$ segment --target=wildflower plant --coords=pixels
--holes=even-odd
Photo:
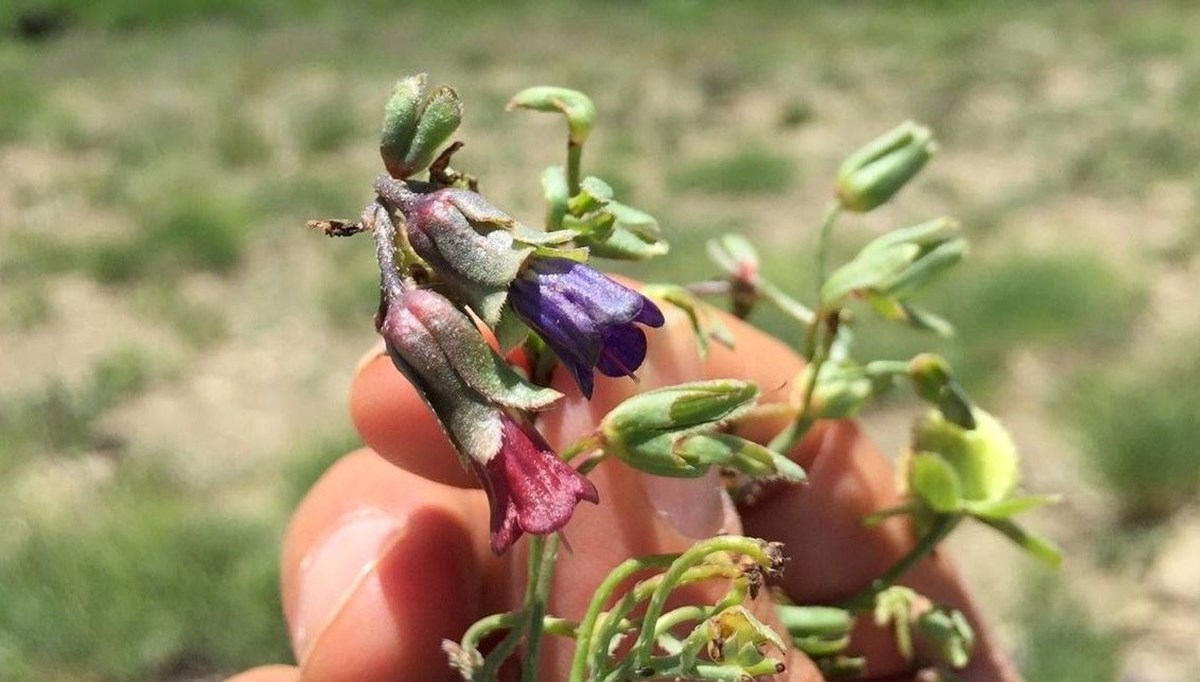
[[[844,214],[868,212],[892,199],[927,163],[937,149],[930,130],[909,121],[869,143],[843,163],[817,233],[811,306],[769,281],[749,239],[725,235],[707,245],[717,273],[708,282],[649,284],[639,291],[606,276],[595,264],[598,259],[641,261],[662,256],[670,249],[655,218],[616,199],[609,184],[582,173],[582,152],[598,112],[581,92],[555,87],[532,87],[513,96],[508,108],[561,114],[567,122],[566,164],[543,171],[544,224],[538,229],[521,222],[483,197],[478,179],[449,165],[462,142],[451,141],[463,114],[459,95],[447,85],[429,91],[424,74],[400,80],[386,105],[380,148],[386,172],[374,180],[374,199],[356,220],[310,221],[330,237],[371,233],[380,272],[380,300],[375,322],[392,362],[424,399],[467,468],[477,476],[491,504],[491,548],[500,555],[528,535],[529,555],[525,598],[519,609],[483,618],[443,649],[465,680],[495,680],[502,666],[518,656],[521,679],[536,680],[539,644],[546,635],[574,640],[570,682],[637,679],[752,680],[782,673],[787,648],[801,649],[831,677],[853,677],[866,663],[850,654],[853,625],[861,617],[894,629],[898,650],[945,680],[970,660],[974,634],[964,615],[896,583],[963,521],[980,521],[1049,563],[1059,562],[1057,549],[1013,520],[1019,513],[1054,500],[1053,496],[1018,494],[1020,460],[1003,425],[971,401],[943,359],[926,353],[910,359],[857,359],[852,323],[859,307],[886,320],[942,335],[952,334],[951,324],[915,303],[922,289],[960,261],[967,247],[953,220],[941,217],[870,240],[850,261],[833,266],[828,255],[836,224]],[[819,420],[853,418],[879,393],[905,383],[929,408],[915,420],[910,451],[903,458],[904,502],[862,519],[866,525],[897,514],[911,516],[915,548],[860,593],[838,604],[790,604],[769,588],[784,568],[786,547],[754,538],[724,535],[700,540],[680,554],[631,557],[610,571],[578,622],[545,612],[562,531],[579,503],[604,504],[587,473],[609,457],[651,475],[692,479],[718,468],[736,499],[750,500],[763,484],[806,486],[804,469],[786,457]],[[664,308],[678,308],[691,323],[701,354],[714,342],[736,347],[737,340],[704,299],[723,299],[741,319],[765,303],[796,322],[796,341],[807,361],[786,404],[787,426],[765,445],[735,435],[737,424],[761,410],[758,385],[732,377],[645,390],[612,409],[591,433],[557,453],[538,430],[538,414],[563,398],[548,381],[557,366],[568,372],[584,397],[592,397],[595,375],[634,377],[647,354],[647,329],[664,325]],[[726,592],[713,603],[667,608],[669,597],[685,585],[724,582]],[[746,606],[758,596],[774,600],[781,633],[757,618]]]

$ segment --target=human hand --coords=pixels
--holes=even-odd
[[[282,558],[283,604],[299,666],[269,666],[242,673],[229,682],[370,682],[376,680],[457,680],[439,646],[443,639],[456,640],[478,617],[512,609],[522,598],[525,542],[498,558],[489,549],[489,504],[473,477],[463,469],[431,413],[385,355],[377,355],[360,366],[351,391],[351,414],[367,448],[350,454],[331,467],[302,502],[287,531]],[[899,502],[890,464],[851,421],[819,424],[790,455],[809,472],[809,484],[778,489],[751,508],[734,509],[715,474],[695,481],[644,476],[615,459],[606,460],[589,475],[600,493],[600,505],[580,505],[563,533],[571,548],[560,556],[547,611],[567,618],[581,615],[601,579],[618,563],[633,555],[682,551],[697,539],[720,533],[740,533],[784,543],[789,562],[781,586],[796,603],[832,603],[858,592],[909,550],[914,543],[903,518],[867,528],[860,523],[863,515]],[[566,372],[555,372],[554,387],[568,396],[554,409],[542,414],[538,425],[550,444],[559,449],[593,429],[601,416],[638,390],[703,379],[737,377],[759,383],[764,403],[784,401],[803,361],[784,344],[735,319],[725,320],[737,339],[736,351],[715,345],[706,360],[699,357],[691,330],[680,314],[669,314],[665,328],[650,331],[649,352],[637,383],[598,376],[592,401],[583,400]],[[971,682],[1014,682],[1021,678],[996,645],[949,562],[936,553],[913,568],[902,581],[936,602],[960,608],[975,625],[978,641],[972,662],[962,677]],[[896,653],[893,634],[863,623],[853,634],[852,653],[866,655],[870,680],[912,680],[911,666]],[[560,680],[572,653],[565,641],[548,636],[542,645],[542,680]],[[785,680],[811,682],[823,679],[810,661],[793,651]],[[765,418],[740,430],[741,434],[765,443],[784,423]]]

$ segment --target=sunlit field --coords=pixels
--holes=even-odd
[[[504,101],[526,85],[547,83],[585,90],[600,110],[584,164],[663,222],[673,257],[620,271],[646,280],[686,282],[710,276],[704,241],[731,230],[754,236],[772,280],[807,290],[817,222],[840,160],[861,143],[909,117],[934,128],[941,150],[901,203],[843,224],[834,247],[847,256],[884,228],[944,213],[958,216],[973,247],[967,262],[924,298],[959,331],[935,346],[1012,429],[1025,455],[1029,489],[1063,491],[1065,503],[1033,514],[1030,524],[1065,547],[1068,561],[1055,575],[985,532],[966,531],[950,545],[1030,682],[1200,680],[1200,506],[1200,40],[1200,15],[1186,3],[829,3],[798,9],[792,3],[671,2],[412,4],[257,1],[94,2],[19,0],[0,14],[0,512],[0,680],[95,681],[210,680],[254,664],[291,660],[277,594],[277,550],[290,510],[327,465],[357,445],[346,412],[346,389],[354,362],[372,344],[377,281],[369,240],[329,240],[303,227],[310,218],[354,215],[378,167],[378,121],[393,81],[418,70],[456,87],[467,104],[456,165],[482,178],[482,192],[533,225],[541,222],[538,171],[561,156],[558,119],[504,113]],[[931,341],[863,318],[858,339],[865,358],[905,358]],[[911,409],[899,396],[866,415],[867,427],[891,453],[901,450]],[[796,343],[800,329],[765,315],[762,325]]]

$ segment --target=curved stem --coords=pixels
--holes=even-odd
[[[760,541],[738,536],[719,536],[695,544],[674,561],[663,576],[648,603],[641,630],[634,648],[637,656],[633,666],[639,670],[645,668],[649,662],[655,631],[654,624],[662,614],[667,598],[688,569],[703,561],[710,555],[722,551],[738,553],[746,556],[763,566],[770,566],[772,560]]]
[[[583,682],[586,672],[588,653],[590,648],[592,632],[605,604],[619,586],[640,571],[657,566],[668,566],[678,555],[658,555],[628,559],[611,571],[598,588],[586,611],[577,631],[576,647],[569,676],[569,682]]]
[[[385,302],[393,301],[404,291],[405,286],[396,263],[395,228],[387,209],[382,203],[374,202],[363,213],[363,223],[371,225],[375,244],[376,256],[380,272],[380,289]]]

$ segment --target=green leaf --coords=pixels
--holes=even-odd
[[[405,158],[405,166],[414,173],[428,166],[432,161],[439,147],[453,134],[460,124],[462,115],[462,104],[455,89],[442,85],[431,94],[422,112]]]
[[[907,267],[920,252],[920,247],[912,244],[905,244],[886,249],[859,254],[856,258],[833,272],[822,287],[820,294],[823,304],[828,308],[836,307],[848,296],[858,291],[875,288]]]
[[[404,163],[421,114],[426,82],[426,74],[419,74],[403,79],[397,83],[390,98],[386,104],[380,144],[380,153],[389,172],[393,177],[404,178],[412,172]]]
[[[1055,568],[1060,566],[1063,558],[1061,551],[1052,541],[1022,527],[1007,519],[990,519],[982,518],[981,521],[987,525],[999,531],[1023,549],[1032,556]]]
[[[933,510],[942,513],[953,513],[960,510],[962,503],[962,492],[959,477],[950,464],[936,454],[928,452],[921,452],[914,455],[910,463],[909,484],[913,492]]]
[[[1061,495],[1051,495],[1047,494],[1013,497],[992,501],[965,502],[964,509],[974,517],[999,520],[1006,519],[1016,515],[1045,505],[1058,503],[1061,499]]]

